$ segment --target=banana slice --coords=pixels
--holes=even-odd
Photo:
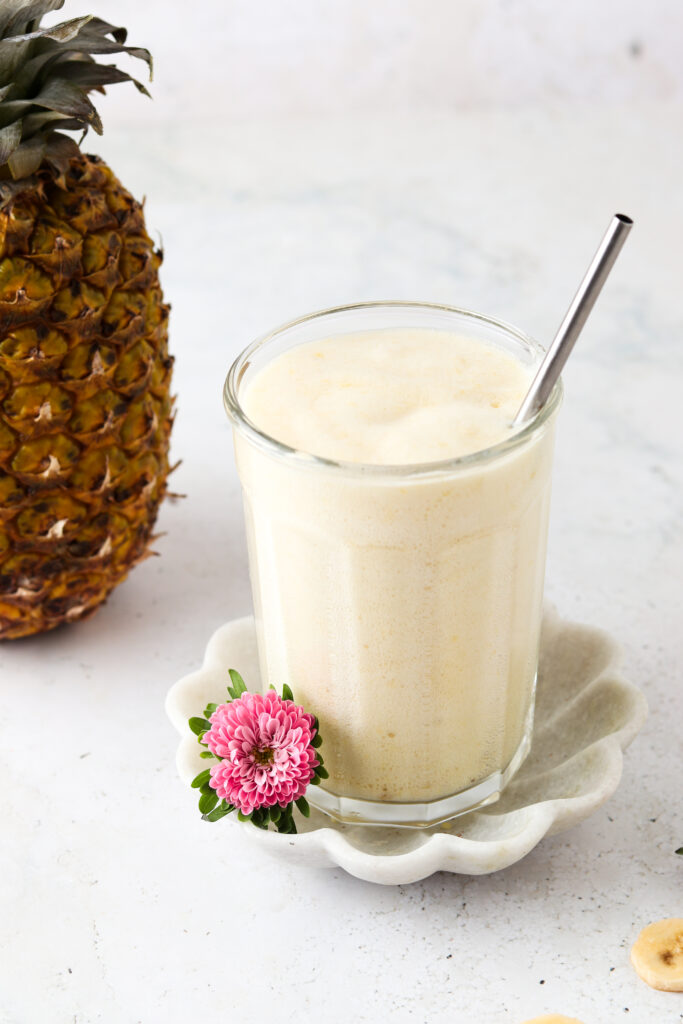
[[[683,991],[683,918],[669,918],[651,924],[642,930],[631,950],[631,962],[641,979],[654,988],[666,991]]]
[[[575,1018],[571,1018],[564,1015],[556,1014],[547,1014],[522,1023],[525,1024],[583,1024]]]

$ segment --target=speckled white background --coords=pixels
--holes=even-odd
[[[182,26],[179,3],[100,2],[102,16],[138,25],[132,41],[154,43],[153,16],[169,15],[158,37],[154,107],[123,86],[102,101],[107,133],[99,148],[137,195],[147,194],[148,221],[163,237],[179,407],[173,455],[184,460],[173,482],[188,498],[162,510],[158,558],[141,565],[93,620],[50,635],[0,646],[0,1021],[4,1024],[230,1021],[236,1024],[389,1020],[398,1024],[516,1024],[552,1009],[591,1024],[673,1024],[683,1018],[683,997],[648,990],[628,965],[628,949],[643,923],[683,912],[682,801],[683,355],[681,301],[682,173],[681,16],[675,3],[551,5],[537,2],[261,4],[207,2]],[[169,683],[197,665],[208,636],[222,621],[250,610],[240,500],[219,390],[229,362],[253,336],[298,313],[347,300],[395,297],[454,302],[509,319],[544,341],[551,336],[609,217],[618,208],[634,216],[636,226],[565,375],[566,398],[559,429],[547,593],[564,614],[608,628],[625,643],[627,671],[648,693],[652,717],[627,755],[623,785],[602,812],[568,834],[545,840],[525,861],[498,875],[474,879],[444,875],[397,889],[374,887],[337,872],[294,870],[259,856],[229,824],[205,826],[174,774],[175,734],[162,711]]]
[[[575,0],[569,5],[546,0],[296,0],[202,0],[192,6],[180,0],[99,0],[96,11],[111,22],[130,26],[132,43],[153,45],[158,71],[157,105],[168,113],[192,100],[192,111],[208,110],[219,133],[223,117],[243,119],[261,115],[296,115],[435,105],[451,109],[494,105],[507,107],[556,99],[617,103],[639,99],[663,100],[683,94],[682,32],[680,3],[670,0]],[[69,17],[94,10],[86,0],[68,0]],[[137,119],[148,119],[144,105],[135,104],[128,113]],[[120,96],[115,102],[123,109],[128,102]]]

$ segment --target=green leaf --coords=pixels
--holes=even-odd
[[[59,73],[61,79],[70,81],[85,89],[96,89],[105,85],[128,81],[131,81],[140,92],[149,97],[150,93],[143,84],[125,72],[112,65],[102,65],[94,63],[79,61],[73,61],[60,64]]]
[[[315,748],[319,748],[322,744],[323,740],[319,733],[315,733],[317,734],[312,738],[311,742],[311,746]]]
[[[329,778],[329,774],[322,764],[319,764],[314,770],[316,777],[320,778],[325,779]]]
[[[683,855],[683,846],[679,848],[674,852],[678,855]]]
[[[151,56],[146,48],[132,47],[124,45],[127,35],[126,29],[117,28],[99,18],[93,17],[86,21],[75,36],[60,43],[60,50],[63,52],[68,50],[84,54],[99,54],[124,52],[133,57],[144,60],[148,65],[151,80],[153,64]],[[50,43],[39,40],[37,47],[39,53],[50,47]],[[108,34],[114,39],[107,39]],[[48,28],[47,32],[55,30]],[[61,25],[53,28],[62,28]]]
[[[219,704],[213,703],[208,703],[203,713],[205,718],[209,719],[212,714],[217,710]]]
[[[17,43],[41,39],[47,39],[61,43],[68,42],[76,38],[79,33],[92,19],[92,15],[86,15],[52,26],[44,26],[33,31],[15,35],[9,34],[15,32],[20,25],[17,19],[7,27],[7,40]]]
[[[320,779],[317,775],[314,775],[311,779],[309,783],[309,785],[319,785],[321,780]]]
[[[93,58],[82,55],[76,55],[61,52],[61,47],[48,46],[46,52],[23,60],[17,65],[14,73],[11,78],[1,77],[0,80],[10,82],[6,87],[6,97],[10,100],[17,100],[31,96],[36,93],[47,78],[53,76],[57,68],[74,60],[92,62]],[[2,58],[2,43],[0,43],[0,71],[4,72],[7,69],[1,66],[5,63]],[[27,54],[33,53],[35,49],[35,44],[23,44],[28,47]]]
[[[9,86],[21,73],[21,69],[30,56],[31,50],[37,44],[30,42],[17,42],[13,39],[1,38],[0,43],[0,81]],[[11,116],[2,120],[4,125],[15,119]],[[13,91],[10,86],[7,95],[11,96]],[[0,3],[0,17],[2,6]]]
[[[296,800],[296,804],[299,810],[304,817],[310,817],[310,807],[306,799],[302,796]]]
[[[281,833],[286,834],[296,834],[297,832],[296,825],[293,818],[293,805],[289,803],[282,811],[280,818],[275,824],[276,830]]]
[[[296,825],[291,817],[288,817],[280,820],[276,826],[278,832],[285,834],[297,834],[297,830]]]
[[[204,820],[211,822],[217,821],[229,814],[234,809],[232,806],[224,807],[221,805],[203,816]]]
[[[59,173],[64,174],[68,169],[70,162],[79,152],[79,148],[76,142],[71,138],[59,132],[51,131],[46,137],[46,143],[45,160]]]
[[[282,833],[286,833],[288,830],[290,821],[290,817],[288,813],[288,809],[285,809],[275,823],[275,828],[277,832]]]
[[[282,809],[276,804],[269,809],[270,818],[273,822],[277,822],[280,818],[282,814]]]
[[[110,54],[123,52],[133,57],[144,60],[148,64],[150,81],[152,79],[153,63],[150,52],[146,48],[130,47],[121,45],[102,36],[88,32],[88,25],[75,39],[61,45],[61,50],[72,50],[79,53],[98,54]]]
[[[207,795],[215,791],[208,782],[203,782],[199,787],[200,794]]]
[[[209,793],[203,792],[199,800],[198,805],[199,809],[202,814],[207,814],[215,808],[218,802],[218,795],[213,789]]]
[[[10,100],[3,103],[0,115],[4,124],[12,122],[36,106],[60,113],[70,118],[76,118],[82,127],[93,127],[97,134],[102,134],[102,125],[96,110],[82,89],[73,83],[59,78],[49,79],[37,95],[28,100]]]
[[[294,701],[294,699],[292,691],[288,684],[284,683],[282,690],[282,699]]]
[[[235,669],[229,669],[229,675],[233,684],[232,691],[234,695],[234,699],[239,699],[242,693],[246,692],[247,688],[241,675]],[[228,688],[228,689],[230,693],[230,688]]]
[[[210,775],[210,769],[206,769],[201,772],[192,780],[191,785],[192,788],[199,788],[204,786],[209,781]]]
[[[191,717],[188,722],[189,727],[192,732],[198,736],[210,730],[211,728],[211,723],[204,718],[200,717]]]
[[[251,821],[250,820],[251,818],[251,814],[245,816],[241,810],[239,811],[238,812],[238,819],[243,822]]]
[[[82,122],[55,111],[41,110],[26,115],[22,119],[22,139],[27,140],[39,133],[45,136],[58,133],[50,131],[52,129],[82,131]],[[75,141],[71,139],[69,141],[76,145]],[[60,136],[67,139],[67,136]]]
[[[126,27],[118,27],[97,17],[92,17],[89,27],[89,31],[93,30],[104,35],[111,35],[118,43],[125,43],[127,38],[128,33]]]
[[[9,157],[17,148],[21,142],[22,134],[22,125],[21,121],[17,121],[0,129],[0,165],[6,163]]]
[[[207,750],[208,751],[203,751],[199,754],[200,758],[205,759],[214,758],[215,756],[212,752]],[[221,759],[216,758],[219,760]]]
[[[16,32],[33,20],[42,18],[47,12],[61,8],[64,0],[4,0],[0,7],[0,35],[5,36]]]
[[[267,829],[269,820],[269,808],[258,808],[253,811],[251,817],[252,824],[261,829]]]
[[[38,136],[23,143],[8,157],[7,164],[14,180],[26,179],[39,168],[43,161],[46,148],[46,139]]]
[[[61,43],[70,41],[76,37],[93,19],[93,15],[87,15],[75,18],[57,25],[39,29],[30,36],[34,38],[38,36]]]

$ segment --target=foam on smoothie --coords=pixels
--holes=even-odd
[[[263,432],[295,449],[335,460],[376,464],[409,464],[437,461],[469,454],[496,444],[511,433],[510,424],[529,386],[532,370],[509,353],[444,330],[373,330],[302,344],[278,356],[254,377],[242,399],[246,414]]]

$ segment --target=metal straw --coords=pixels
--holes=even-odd
[[[513,426],[519,426],[533,416],[546,402],[561,372],[625,241],[633,223],[632,219],[622,214],[615,214],[606,232],[570,306],[533,380],[530,388],[513,422]]]

